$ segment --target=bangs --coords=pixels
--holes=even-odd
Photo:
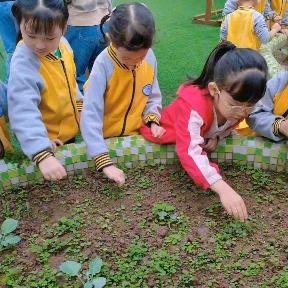
[[[39,9],[37,12],[33,11],[33,14],[28,12],[29,13],[23,13],[22,18],[24,22],[25,29],[29,28],[33,33],[38,34],[51,34],[53,31],[55,27],[60,27],[62,31],[63,31],[66,25],[66,20],[61,13],[47,9]]]
[[[247,102],[253,104],[257,103],[264,95],[266,91],[266,82],[267,82],[265,73],[256,69],[249,69],[239,73],[233,77],[231,75],[231,80],[226,82],[230,83],[225,87],[222,88],[232,96],[234,100],[241,102]]]

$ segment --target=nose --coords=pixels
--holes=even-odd
[[[41,41],[37,41],[35,47],[36,49],[41,50],[45,49],[45,43],[44,45],[43,41],[39,40]]]

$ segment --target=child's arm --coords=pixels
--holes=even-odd
[[[264,17],[264,16],[256,11],[253,12],[254,22],[254,26],[255,32],[258,37],[263,44],[264,44],[268,43],[271,38],[278,32],[281,30],[281,26],[277,23],[275,23],[272,27],[270,32],[268,28]]]
[[[267,82],[267,88],[266,92],[264,96],[257,104],[253,112],[249,116],[247,120],[248,124],[252,130],[259,134],[263,136],[271,139],[275,141],[279,141],[285,139],[279,132],[279,125],[282,120],[284,120],[284,117],[273,114],[274,104],[274,97],[285,88],[288,84],[288,72],[284,71],[273,78]],[[282,95],[281,97],[286,97],[286,95]]]
[[[283,20],[282,18],[281,24],[286,25],[288,25],[288,9],[284,15]]]
[[[227,16],[226,16],[223,21],[221,25],[220,32],[220,39],[223,40],[227,40],[227,32],[228,34],[227,27],[228,23],[227,18]]]
[[[150,49],[147,56],[146,55],[146,59],[150,64],[150,65],[154,67],[154,75],[153,82],[151,86],[151,87],[147,86],[147,88],[149,88],[146,92],[148,96],[148,98],[143,115],[143,119],[145,124],[151,127],[151,131],[155,138],[156,137],[160,137],[165,133],[165,129],[164,128],[160,126],[160,119],[162,107],[162,97],[161,92],[159,86],[157,75],[157,62],[154,54],[152,50],[153,49]],[[144,94],[145,93],[145,89],[143,89]]]
[[[154,67],[154,75],[153,82],[150,87],[148,85],[143,89],[143,93],[147,93],[148,98],[143,115],[144,120],[145,124],[150,124],[153,122],[159,125],[160,123],[160,118],[162,107],[162,97],[157,77],[157,62],[154,54],[151,48],[146,56],[146,60],[150,63],[150,65]],[[148,91],[144,91],[145,89]]]
[[[176,134],[176,148],[181,164],[192,179],[203,188],[206,189],[210,188],[219,195],[221,202],[228,213],[243,221],[247,218],[247,211],[243,200],[222,178],[218,171],[218,167],[213,163],[209,163],[209,160],[206,154],[200,146],[204,144],[204,140],[201,134],[201,128],[204,124],[202,119],[196,111],[191,111],[184,102],[178,114],[175,130]]]
[[[76,102],[77,110],[79,113],[79,115],[82,111],[83,107],[83,96],[78,86],[78,83],[77,86],[77,95]]]
[[[9,119],[12,129],[20,143],[22,150],[29,158],[37,163],[45,179],[53,180],[57,180],[66,176],[66,172],[64,168],[54,156],[51,143],[48,136],[47,130],[43,122],[41,113],[38,107],[41,101],[41,92],[44,87],[44,83],[38,72],[40,63],[38,59],[24,44],[17,47],[12,60],[8,88],[8,108]]]
[[[87,147],[88,156],[95,159],[96,167],[97,171],[103,171],[108,178],[119,184],[124,184],[125,178],[123,171],[115,167],[109,155],[109,151],[103,136],[103,125],[104,103],[104,97],[106,89],[107,78],[105,66],[105,63],[100,60],[101,55],[99,55],[95,62],[89,78],[87,87],[85,91],[83,110],[82,109],[80,125],[83,138]]]
[[[237,0],[227,0],[224,6],[222,14],[224,16],[233,12],[237,9]]]
[[[113,9],[112,2],[112,0],[108,0],[108,7],[109,13],[111,13]]]
[[[265,5],[264,16],[265,17],[268,19],[272,19],[275,15],[275,13],[271,7],[270,0],[267,0]]]

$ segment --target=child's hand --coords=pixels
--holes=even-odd
[[[275,25],[274,23],[271,29],[271,32],[276,33],[280,31],[281,31],[281,25],[279,23],[275,23]]]
[[[226,211],[235,218],[243,222],[248,219],[248,215],[246,206],[241,196],[235,191],[223,180],[218,180],[217,182],[212,185],[211,184],[211,189],[216,192],[219,196],[222,204]]]
[[[273,17],[273,21],[278,23],[281,22],[282,18],[280,15],[277,15]],[[274,25],[273,24],[273,26],[274,26]],[[272,26],[272,28],[273,28],[273,27]]]
[[[156,138],[159,138],[163,136],[163,134],[167,131],[162,127],[160,126],[155,123],[152,123],[151,126],[151,131],[152,135]]]
[[[115,166],[113,165],[103,168],[103,172],[109,179],[114,181],[120,186],[122,186],[125,182],[125,176],[124,172]]]
[[[52,156],[42,160],[39,164],[39,168],[43,176],[46,180],[50,180],[54,181],[59,180],[67,176],[66,170],[65,169],[59,161],[53,156]]]
[[[284,120],[280,123],[280,125],[279,130],[281,134],[282,134],[286,137],[288,138],[288,119]]]
[[[206,143],[206,144],[202,146],[203,149],[208,152],[211,152],[215,150],[217,146],[218,142],[218,138],[209,138]]]

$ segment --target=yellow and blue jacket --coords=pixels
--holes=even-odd
[[[221,27],[221,39],[227,40],[231,42],[239,48],[250,48],[256,50],[260,49],[261,43],[267,43],[270,38],[270,34],[263,15],[255,10],[253,7],[247,7],[241,6],[232,13],[227,15],[224,20]]]
[[[283,71],[278,74],[271,79],[267,83],[267,88],[266,92],[264,96],[257,104],[253,112],[249,116],[247,120],[250,128],[260,135],[266,137],[275,141],[280,141],[286,138],[279,132],[280,122],[288,118],[288,71]]]
[[[237,0],[227,0],[225,3],[223,10],[223,16],[227,16],[226,15],[231,13],[238,9]],[[269,0],[262,0],[255,6],[255,10],[259,12],[260,13],[265,15],[267,9],[269,4]]]
[[[100,170],[112,164],[108,154],[108,150],[104,138],[120,136],[132,135],[137,133],[143,122],[148,124],[152,122],[159,123],[160,119],[162,97],[159,87],[157,77],[157,63],[153,52],[150,48],[143,62],[133,70],[122,64],[117,57],[114,49],[111,44],[97,57],[85,88],[83,110],[81,116],[81,133],[86,144],[89,157],[95,158],[97,169]]]
[[[59,45],[59,49],[62,57],[58,58],[51,53],[44,57],[38,57],[22,40],[17,46],[11,61],[10,75],[8,85],[8,114],[12,129],[19,141],[23,152],[30,158],[38,163],[52,153],[52,146],[51,141],[58,139],[64,143],[74,138],[79,132],[79,115],[78,110],[81,110],[81,105],[83,98],[78,88],[75,77],[76,72],[72,50],[66,40],[62,38]]]
[[[267,2],[265,10],[265,16],[269,17],[271,19],[276,16],[280,16],[282,17],[281,24],[283,24],[287,25],[288,23],[288,10],[287,12],[288,6],[286,0],[267,0]]]

